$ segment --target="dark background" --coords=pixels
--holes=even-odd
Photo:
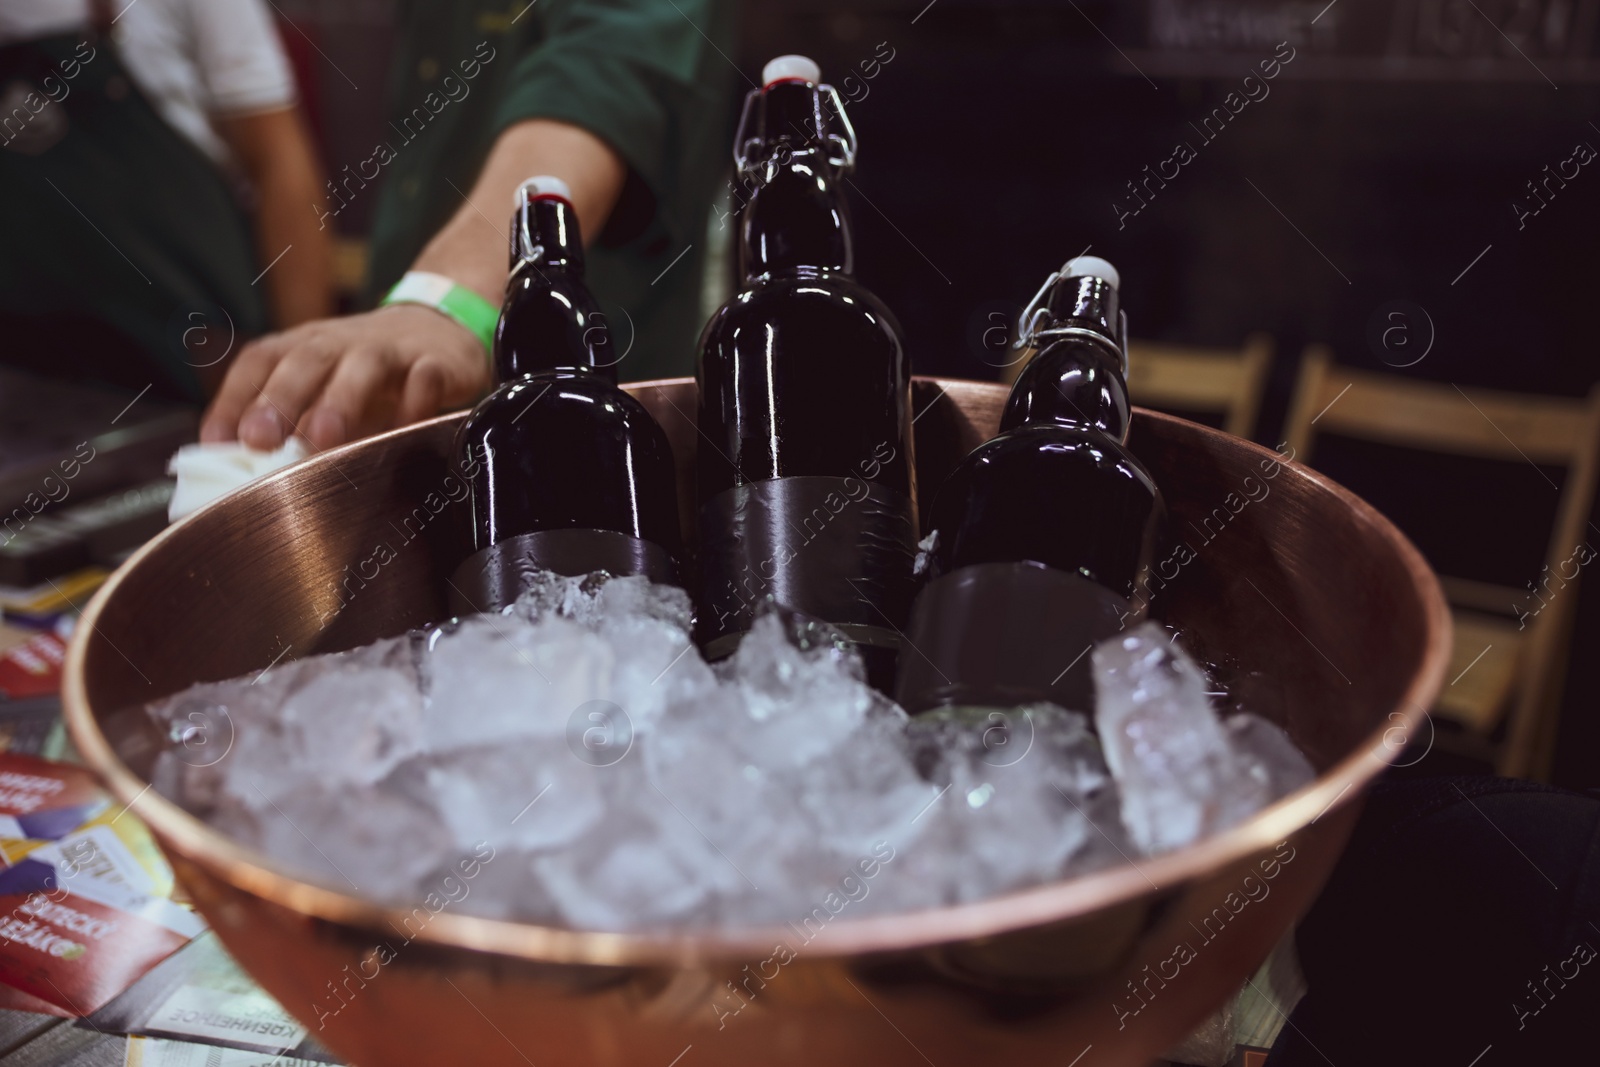
[[[1600,375],[1590,324],[1599,280],[1600,160],[1588,166],[1520,229],[1512,203],[1581,141],[1600,148],[1600,0],[1311,0],[1145,0],[1139,3],[1057,0],[765,0],[744,5],[740,46],[731,58],[750,80],[772,54],[806,52],[847,96],[862,145],[854,204],[859,274],[902,319],[918,373],[994,378],[997,372],[982,336],[996,310],[1011,319],[1049,271],[1088,246],[1120,267],[1133,334],[1142,339],[1235,346],[1256,329],[1274,335],[1277,354],[1256,437],[1275,445],[1306,344],[1329,343],[1342,364],[1388,370],[1367,341],[1368,326],[1390,301],[1408,300],[1430,319],[1434,345],[1422,362],[1395,373],[1452,383],[1582,396]],[[1393,516],[1443,572],[1522,586],[1540,571],[1561,473],[1376,450],[1327,439],[1314,462]],[[383,123],[392,14],[389,0],[287,0],[279,5],[330,172],[361,157]],[[1600,597],[1581,597],[1555,773],[1565,785],[1600,786],[1600,685],[1590,664],[1600,629]],[[1191,128],[1286,41],[1295,59],[1210,143]],[[1170,155],[1181,139],[1199,152],[1138,214],[1120,221],[1114,203],[1132,204],[1125,184]],[[369,196],[338,218],[348,236],[360,236]],[[355,92],[330,62],[367,90]]]

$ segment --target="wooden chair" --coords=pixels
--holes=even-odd
[[[1493,762],[1499,774],[1543,779],[1549,773],[1581,569],[1600,549],[1591,547],[1585,526],[1595,490],[1600,436],[1600,383],[1585,400],[1458,387],[1337,366],[1328,347],[1314,346],[1306,351],[1284,433],[1298,460],[1306,461],[1315,435],[1321,432],[1434,452],[1566,468],[1536,599],[1529,589],[1441,575],[1455,623],[1455,644],[1449,678],[1433,712],[1462,726],[1462,734],[1437,733],[1439,745]]]
[[[1179,412],[1222,415],[1225,431],[1247,439],[1253,433],[1273,353],[1273,339],[1265,333],[1251,334],[1242,349],[1205,348],[1136,341],[1129,341],[1129,396],[1134,404]],[[1021,360],[1006,369],[1003,380],[1014,382],[1026,360]]]
[[[1223,415],[1223,430],[1248,439],[1254,432],[1267,376],[1271,367],[1274,344],[1269,334],[1257,333],[1248,336],[1242,349],[1201,348],[1129,341],[1129,391],[1132,402],[1147,407]]]

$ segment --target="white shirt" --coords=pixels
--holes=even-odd
[[[294,78],[264,0],[111,0],[113,38],[128,72],[164,119],[220,165],[230,163],[230,153],[212,125],[212,118],[277,110],[291,105],[295,99]],[[86,29],[90,23],[90,0],[3,0],[0,4],[0,44]]]

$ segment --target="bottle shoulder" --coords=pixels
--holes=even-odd
[[[1020,455],[1038,456],[1041,462],[1092,463],[1099,465],[1129,464],[1137,468],[1146,480],[1151,480],[1143,465],[1121,440],[1099,428],[1055,423],[1039,422],[1026,424],[1003,432],[980,445],[969,454],[967,462],[988,462]]]
[[[769,328],[794,338],[851,335],[867,340],[879,336],[898,348],[904,348],[903,333],[896,317],[877,296],[846,274],[802,276],[789,274],[757,278],[720,308],[708,322],[702,336],[702,350],[751,337],[765,345],[765,333]]]
[[[1162,494],[1142,464],[1117,440],[1101,431],[1057,426],[1026,426],[1004,433],[973,450],[942,485],[929,512],[928,532],[938,535],[931,565],[936,576],[976,562],[1034,562],[1090,578],[1125,596],[1137,574],[1139,559],[1165,512]]]
[[[498,387],[473,408],[461,427],[461,437],[482,436],[492,433],[504,436],[542,436],[551,432],[569,432],[578,424],[602,425],[621,429],[627,436],[667,447],[665,434],[643,403],[597,373],[554,371],[525,375]]]
[[[582,326],[589,324],[593,315],[601,314],[601,308],[582,276],[571,272],[525,265],[509,280],[501,308],[501,316],[524,321],[519,324],[524,329],[546,329],[554,324],[570,320]]]
[[[1109,338],[1087,335],[1092,331],[1080,331],[1074,334],[1050,339],[1030,360],[1030,365],[1046,366],[1057,361],[1070,361],[1103,363],[1120,370],[1121,357],[1114,344]]]
[[[1000,434],[976,448],[959,464],[940,491],[939,498],[945,505],[1003,486],[1005,492],[1015,492],[1025,484],[1035,492],[1048,493],[1055,487],[1071,486],[1074,492],[1083,493],[1098,484],[1106,491],[1131,492],[1135,497],[1161,497],[1159,488],[1146,468],[1121,441],[1097,429],[1056,425],[1025,425]]]
[[[757,277],[748,281],[745,288],[720,308],[717,317],[747,317],[769,312],[776,307],[788,306],[805,307],[810,312],[831,307],[843,312],[866,312],[894,321],[888,308],[877,296],[849,274],[831,271],[803,272],[786,271]]]

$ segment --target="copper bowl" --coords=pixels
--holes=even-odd
[[[283,656],[342,649],[443,617],[446,573],[459,554],[455,517],[439,499],[457,414],[320,454],[197,513],[156,538],[114,575],[87,609],[68,656],[65,705],[72,736],[88,763],[151,827],[192,898],[241,965],[334,1051],[362,1067],[447,1063],[704,1067],[709,1064],[1101,1065],[1145,1063],[1179,1040],[1237,990],[1319,891],[1352,828],[1362,787],[1387,766],[1438,693],[1449,653],[1449,619],[1438,585],[1420,555],[1388,521],[1341,487],[1258,446],[1193,423],[1140,410],[1130,443],[1166,492],[1174,534],[1194,550],[1153,604],[1202,656],[1231,658],[1249,700],[1281,721],[1319,770],[1317,781],[1227,833],[1162,857],[959,907],[863,919],[844,913],[808,944],[787,927],[696,934],[614,935],[485,920],[444,909],[419,927],[410,912],[292,877],[146,788],[153,746],[137,706],[195,683],[259,671]],[[922,378],[915,385],[917,469],[927,499],[959,457],[994,432],[1007,390],[998,385]],[[696,443],[694,382],[682,379],[631,386],[668,430],[686,490]],[[375,578],[350,581],[382,543],[395,550]]]

